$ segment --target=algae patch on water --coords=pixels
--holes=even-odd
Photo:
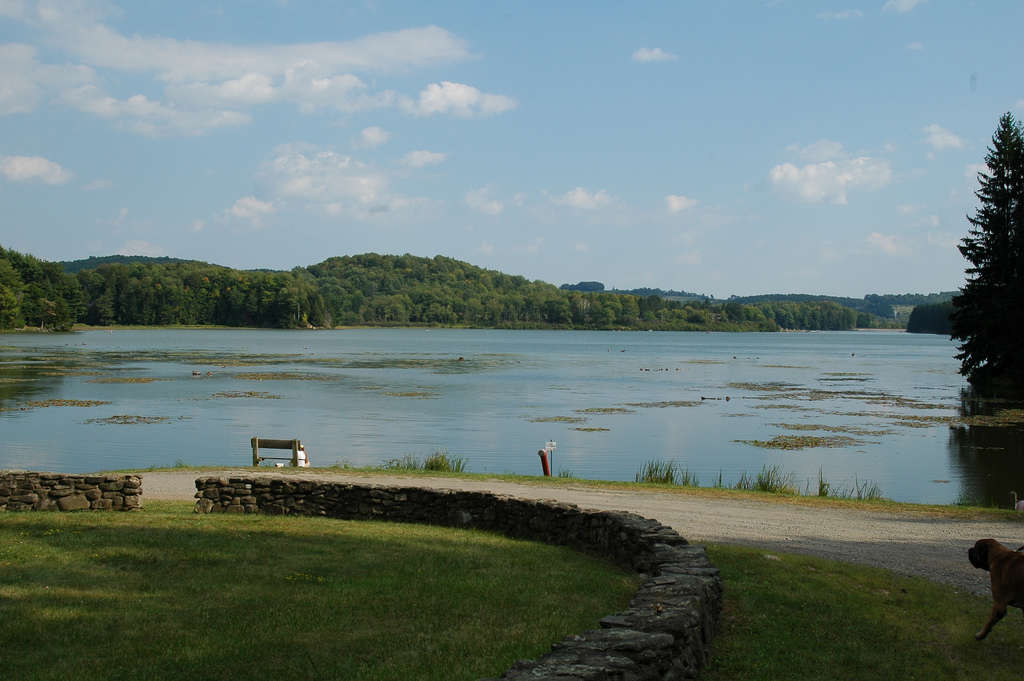
[[[767,441],[759,440],[733,440],[733,442],[741,443],[763,448],[787,450],[796,450],[808,448],[835,448],[866,444],[866,442],[845,436],[809,436],[779,435]]]
[[[535,417],[527,419],[529,422],[538,423],[555,423],[559,422],[568,423],[584,423],[588,420],[584,417],[564,416],[554,416],[550,417]]]
[[[772,423],[771,426],[777,427],[789,430],[804,431],[820,431],[840,433],[849,433],[854,435],[869,436],[878,436],[890,434],[896,431],[889,429],[875,429],[849,425],[842,426],[810,423],[803,424],[787,423]]]
[[[701,405],[702,401],[669,401],[647,402],[637,402],[623,403],[626,407],[647,408],[689,407],[695,407]]]
[[[281,371],[283,372],[246,372],[234,374],[234,378],[242,380],[261,381],[268,380],[297,381],[322,381],[324,382],[337,380],[336,376],[320,374]]]
[[[957,423],[970,426],[997,427],[1003,427],[1020,425],[1024,424],[1024,409],[1002,409],[991,415],[976,415],[960,418]]]
[[[228,391],[224,392],[219,392],[211,395],[212,398],[242,398],[265,399],[282,399],[282,396],[267,392],[249,391]]]
[[[50,399],[49,400],[29,401],[17,406],[8,408],[0,407],[0,412],[7,411],[27,411],[31,409],[54,407],[90,407],[111,404],[109,401],[95,400]]]
[[[168,379],[149,377],[140,377],[134,376],[132,377],[103,377],[90,380],[89,383],[108,384],[145,384]]]
[[[577,413],[592,414],[620,414],[635,413],[635,410],[623,407],[593,407],[589,408],[573,410]]]
[[[165,423],[171,421],[170,417],[158,416],[124,415],[115,415],[104,418],[94,418],[86,420],[85,423],[90,424],[113,424],[124,425],[147,424]]]
[[[109,401],[97,400],[52,399],[39,401],[27,401],[25,405],[34,408],[57,407],[69,406],[74,407],[90,407],[111,404]]]
[[[571,429],[575,431],[586,432],[607,432],[611,430],[609,428],[599,427],[576,427]]]

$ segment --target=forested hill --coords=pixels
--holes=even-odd
[[[131,264],[135,263],[158,264],[167,264],[189,262],[198,262],[164,256],[158,257],[135,255],[112,255],[108,256],[92,256],[88,258],[71,261],[60,261],[56,263],[67,273],[76,274],[82,270],[93,269],[105,264]]]
[[[276,328],[329,327],[348,325],[430,325],[499,328],[547,328],[772,331],[783,329],[840,330],[886,323],[830,301],[756,303],[665,300],[657,295],[639,296],[593,291],[565,291],[546,283],[478,267],[443,256],[426,257],[368,254],[330,258],[318,264],[286,271],[238,270],[196,261],[154,261],[110,262],[70,275],[59,265],[0,248],[0,328],[66,329],[77,322],[99,325],[221,325]]]
[[[957,294],[956,290],[938,293],[924,294],[867,294],[863,299],[806,294],[769,294],[739,297],[733,296],[728,300],[744,304],[752,304],[764,302],[806,302],[826,300],[837,304],[884,318],[893,317],[895,307],[908,307],[949,302]]]

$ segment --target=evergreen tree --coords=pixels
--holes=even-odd
[[[957,358],[961,360],[961,372],[976,386],[988,386],[993,380],[1024,386],[1024,358],[1020,351],[1024,322],[1024,130],[1009,112],[1001,117],[985,160],[988,168],[978,174],[980,186],[976,194],[980,204],[973,217],[968,217],[971,227],[958,248],[971,265],[966,269],[966,282],[954,300],[954,312],[952,316],[952,338],[962,341]]]

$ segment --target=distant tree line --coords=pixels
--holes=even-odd
[[[951,318],[954,308],[952,301],[940,303],[916,306],[912,312],[908,321],[907,331],[913,333],[928,333],[949,335],[952,331],[952,322]]]
[[[717,331],[842,330],[865,324],[866,316],[831,301],[742,303],[668,300],[658,295],[637,296],[598,291],[563,291],[553,285],[482,268],[441,256],[432,258],[370,254],[330,258],[318,264],[289,271],[238,270],[196,261],[137,259],[116,256],[94,268],[67,273],[58,265],[0,248],[0,329],[35,327],[67,330],[75,321],[95,325],[218,325],[276,328],[327,327],[347,325],[458,326],[496,328],[648,329]]]
[[[74,275],[68,274],[57,264],[40,260],[30,255],[25,255],[0,247],[0,329],[11,329],[29,326],[41,329],[60,330],[70,329],[80,315],[82,296],[78,280]]]
[[[883,327],[889,328],[898,326],[887,321],[894,319],[894,307],[899,306],[916,306],[950,301],[957,292],[953,291],[927,294],[869,294],[860,299],[856,298],[807,294],[767,294],[748,296],[730,296],[727,300],[717,299],[711,296],[684,291],[666,290],[655,288],[639,288],[625,290],[613,289],[608,292],[645,297],[654,295],[668,299],[679,299],[681,303],[693,300],[706,300],[711,303],[735,302],[743,304],[778,303],[804,303],[831,302],[869,315],[872,319],[861,317],[857,324],[858,328]],[[605,291],[604,283],[595,281],[582,281],[576,284],[563,284],[560,288],[564,290],[577,291]]]

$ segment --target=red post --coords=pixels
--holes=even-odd
[[[549,464],[548,460],[547,451],[543,449],[538,451],[538,456],[540,457],[544,476],[550,477],[551,475]]]

